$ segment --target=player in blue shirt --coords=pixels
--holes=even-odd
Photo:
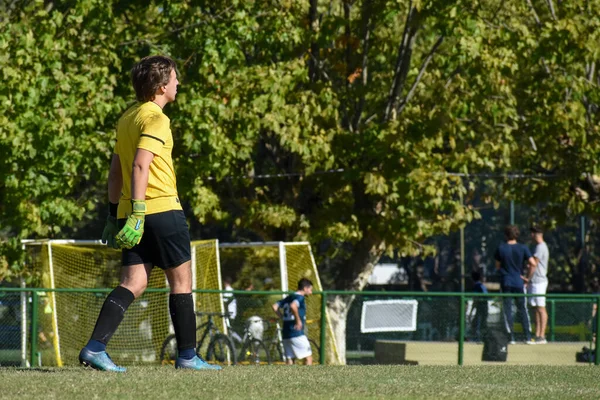
[[[495,253],[496,267],[500,274],[501,291],[504,293],[524,293],[524,284],[527,279],[523,275],[523,269],[526,262],[531,269],[536,268],[536,262],[527,246],[516,242],[520,233],[517,226],[510,225],[505,228],[505,236],[506,242],[501,244]],[[527,344],[536,344],[531,339],[530,321],[526,306],[526,301],[525,297],[516,297],[517,308],[520,315],[524,332],[525,332]],[[514,343],[514,337],[512,307],[512,297],[503,297],[503,307],[505,323],[507,332],[511,334],[511,343]]]
[[[273,309],[278,316],[283,319],[283,324],[282,335],[286,361],[288,365],[292,365],[295,359],[305,359],[306,365],[312,365],[312,352],[310,344],[304,330],[306,323],[306,308],[305,297],[311,295],[313,286],[310,280],[303,278],[298,283],[298,288],[296,292],[277,302],[272,305]]]

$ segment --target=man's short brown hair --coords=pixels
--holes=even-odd
[[[519,230],[517,226],[513,225],[509,225],[505,228],[504,232],[506,240],[517,240],[519,236]]]
[[[172,70],[177,70],[175,61],[168,57],[164,56],[150,56],[142,58],[131,70],[131,77],[137,100],[141,102],[146,102],[154,99],[156,92],[159,88],[168,84]]]
[[[538,234],[542,234],[543,232],[542,228],[538,225],[532,225],[530,229],[531,233]]]
[[[310,280],[306,278],[303,278],[299,280],[297,288],[299,289],[297,290],[303,290],[306,288],[313,286],[313,284]]]

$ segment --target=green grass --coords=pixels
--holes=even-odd
[[[583,346],[592,347],[591,343],[581,342],[558,342],[542,345],[528,345],[521,343],[509,345],[506,365],[577,366],[575,353],[581,351]],[[458,342],[442,342],[398,341],[406,346],[405,360],[417,361],[419,366],[430,365],[458,365]],[[482,360],[483,345],[470,342],[464,344],[463,363],[467,366],[487,365]],[[346,352],[348,362],[354,364],[378,364],[373,351],[353,352]]]
[[[36,369],[0,368],[0,399],[79,399],[83,398],[122,399],[274,399],[308,398],[329,399],[431,399],[435,398],[458,399],[600,399],[600,382],[597,367],[587,365],[575,366],[513,366],[500,364],[480,366],[347,366],[343,367],[323,366],[285,366],[229,367],[221,371],[177,371],[170,367],[130,367],[126,374],[105,373],[77,367]]]

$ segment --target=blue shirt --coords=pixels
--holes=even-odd
[[[283,315],[283,320],[282,339],[288,339],[305,335],[304,329],[306,318],[306,305],[304,296],[294,293],[279,301],[277,303]],[[298,307],[298,312],[302,323],[302,327],[299,331],[294,328],[296,322],[295,317],[291,310],[291,303],[296,302]]]
[[[521,277],[524,265],[532,256],[532,255],[528,247],[519,243],[512,244],[502,243],[498,248],[495,254],[495,259],[500,262],[501,266],[500,271],[501,285],[521,289],[524,287],[524,282]]]
[[[479,293],[488,293],[487,287],[480,281],[478,281],[474,283],[473,291]]]

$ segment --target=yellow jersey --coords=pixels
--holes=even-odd
[[[113,152],[119,156],[123,178],[123,187],[118,209],[118,218],[126,218],[131,212],[131,184],[132,166],[137,149],[144,149],[153,153],[154,157],[149,167],[149,174],[145,200],[147,209],[146,214],[153,214],[171,210],[182,210],[178,197],[175,173],[172,158],[173,141],[169,118],[165,115],[157,104],[150,102],[138,103],[129,108],[119,119],[117,127],[117,141]]]

